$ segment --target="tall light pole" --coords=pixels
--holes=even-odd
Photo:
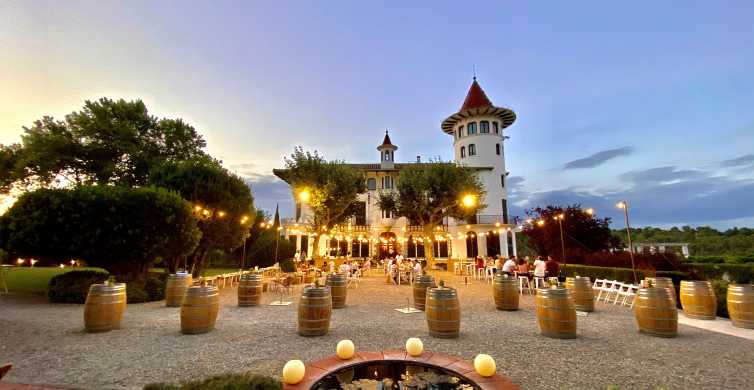
[[[554,217],[558,222],[559,225],[560,237],[561,244],[562,258],[564,262],[564,265],[567,264],[567,260],[565,254],[564,234],[563,231],[562,221],[564,218],[564,213],[562,213]]]
[[[617,207],[623,209],[624,213],[629,251],[630,258],[631,260],[634,283],[638,283],[638,280],[636,272],[634,257],[633,251],[633,247],[630,232],[630,227],[628,211],[629,207],[627,201],[622,201],[617,204]]]

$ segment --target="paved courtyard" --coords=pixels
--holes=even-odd
[[[653,389],[661,385],[673,389],[754,389],[754,341],[680,325],[677,339],[661,339],[638,334],[629,308],[598,304],[597,311],[586,317],[578,317],[578,338],[574,340],[556,340],[539,336],[532,297],[524,295],[518,312],[495,311],[489,284],[471,281],[465,286],[462,279],[444,273],[448,284],[458,288],[462,310],[462,333],[458,340],[442,340],[429,338],[423,314],[401,314],[392,309],[405,305],[411,294],[410,286],[395,287],[384,284],[384,277],[366,277],[359,287],[348,291],[348,307],[334,311],[329,335],[305,339],[296,334],[296,293],[290,307],[236,307],[235,287],[222,290],[221,310],[215,331],[208,334],[188,336],[179,332],[179,308],[164,308],[164,302],[128,305],[121,330],[98,334],[83,333],[83,305],[48,304],[42,297],[0,296],[0,361],[13,361],[14,367],[6,381],[91,389],[138,389],[147,383],[198,378],[217,373],[249,371],[278,376],[283,365],[288,359],[317,360],[333,354],[338,339],[352,339],[361,352],[401,348],[408,337],[421,337],[427,351],[436,351],[471,359],[478,353],[488,353],[496,359],[499,372],[526,389],[604,389],[610,384],[625,389]],[[277,294],[265,293],[264,304],[277,299]]]

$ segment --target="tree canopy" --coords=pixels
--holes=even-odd
[[[300,147],[296,147],[291,155],[285,158],[285,170],[279,171],[279,176],[289,183],[295,196],[304,191],[309,195],[306,201],[306,205],[311,212],[311,218],[303,222],[309,225],[310,230],[319,232],[326,231],[336,225],[343,223],[356,212],[357,195],[365,191],[365,178],[363,173],[345,164],[341,161],[327,161],[316,152],[305,151]],[[314,237],[315,249],[318,245],[320,234]]]
[[[206,143],[193,127],[179,119],[159,119],[151,115],[141,100],[130,101],[102,98],[95,101],[86,101],[81,111],[70,113],[63,121],[47,116],[34,122],[31,127],[24,127],[21,144],[0,147],[0,191],[7,192],[15,185],[30,187],[44,187],[59,183],[88,184],[110,184],[126,186],[141,186],[147,184],[150,171],[165,162],[188,160],[204,156],[203,149]]]
[[[150,265],[157,259],[179,257],[190,253],[196,246],[201,234],[192,213],[191,205],[177,195],[163,189],[147,188],[133,189],[115,186],[80,186],[72,189],[41,189],[22,195],[17,201],[0,219],[0,245],[15,256],[36,258],[48,262],[66,262],[72,259],[80,259],[92,266],[99,266],[117,275],[129,275],[128,279],[143,279]]]
[[[397,216],[404,217],[423,227],[425,237],[433,237],[435,233],[435,228],[440,225],[445,217],[451,217],[459,219],[466,219],[476,214],[477,210],[486,207],[478,201],[472,206],[465,208],[461,201],[464,196],[469,195],[474,197],[478,200],[483,199],[485,193],[484,188],[475,171],[470,168],[449,162],[434,162],[427,164],[413,164],[401,170],[398,179],[395,193],[382,193],[379,199],[380,208],[392,208]],[[425,256],[431,267],[434,257],[432,241],[424,239]]]
[[[576,204],[563,207],[550,205],[544,208],[538,207],[524,211],[531,222],[524,226],[523,233],[527,238],[529,245],[534,248],[539,255],[549,255],[562,261],[566,260],[569,256],[606,250],[612,247],[618,247],[620,241],[613,237],[609,228],[610,218],[598,218],[583,210],[580,205]],[[563,215],[562,221],[563,243],[565,247],[566,259],[562,255],[561,237],[559,223],[555,217]]]
[[[218,162],[209,158],[203,158],[192,161],[172,162],[165,163],[152,172],[150,184],[175,191],[192,204],[202,234],[200,242],[190,257],[194,273],[199,274],[205,265],[206,256],[210,250],[217,249],[231,251],[242,245],[248,234],[248,225],[252,222],[253,199],[249,186],[240,178],[221,166]],[[173,268],[178,264],[176,259],[168,268]]]

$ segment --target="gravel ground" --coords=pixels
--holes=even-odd
[[[445,274],[448,284],[458,286],[462,310],[462,331],[460,339],[442,340],[429,338],[423,314],[402,314],[392,310],[405,304],[412,291],[409,286],[394,287],[384,284],[384,277],[366,278],[359,287],[348,291],[348,307],[334,311],[329,335],[315,338],[300,338],[296,332],[296,292],[291,307],[236,307],[235,288],[224,288],[216,331],[207,334],[187,336],[180,333],[179,308],[164,308],[164,302],[128,305],[121,330],[98,334],[83,333],[83,305],[47,304],[42,297],[0,296],[0,361],[14,362],[14,368],[7,378],[8,382],[43,384],[92,389],[138,389],[147,383],[198,378],[217,373],[251,371],[278,376],[284,362],[290,359],[315,360],[334,354],[336,341],[349,338],[363,351],[402,348],[407,337],[421,337],[427,351],[437,351],[472,359],[478,353],[488,353],[496,359],[499,372],[526,389],[604,389],[612,383],[623,389],[655,389],[658,385],[674,389],[754,389],[754,342],[681,325],[677,339],[661,339],[638,334],[630,308],[598,304],[597,311],[586,317],[578,317],[578,338],[574,340],[550,339],[539,335],[532,297],[524,295],[518,312],[495,311],[489,284],[474,282],[464,286],[461,279]],[[277,294],[264,293],[264,304],[276,300]]]

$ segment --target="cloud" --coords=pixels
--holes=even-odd
[[[289,185],[285,182],[273,175],[251,174],[245,180],[250,187],[254,198],[255,208],[265,210],[271,213],[274,212],[275,206],[279,204],[281,216],[285,217],[289,217],[293,215],[293,202]]]
[[[748,154],[739,157],[727,160],[721,161],[720,165],[724,167],[735,167],[746,166],[754,164],[754,154]]]
[[[564,170],[591,168],[601,165],[612,159],[622,156],[626,156],[634,153],[635,149],[629,146],[619,148],[606,150],[596,153],[584,158],[574,160],[566,163],[563,167]]]
[[[675,166],[664,166],[644,170],[630,171],[620,175],[619,178],[624,181],[640,185],[651,183],[668,183],[679,180],[698,179],[709,177],[709,173],[699,170],[681,169]]]
[[[522,188],[511,199],[510,214],[524,216],[524,208],[519,205],[525,204],[527,208],[550,205],[565,205],[579,203],[584,207],[594,207],[600,216],[612,217],[614,227],[623,225],[623,214],[615,206],[617,202],[624,200],[629,202],[632,225],[650,225],[657,226],[680,225],[708,225],[730,227],[728,221],[754,218],[754,202],[750,202],[754,188],[754,180],[742,180],[727,176],[716,176],[707,171],[674,167],[658,167],[641,171],[632,171],[619,176],[630,184],[627,188],[620,190],[596,190],[568,188],[545,191],[529,192]]]

